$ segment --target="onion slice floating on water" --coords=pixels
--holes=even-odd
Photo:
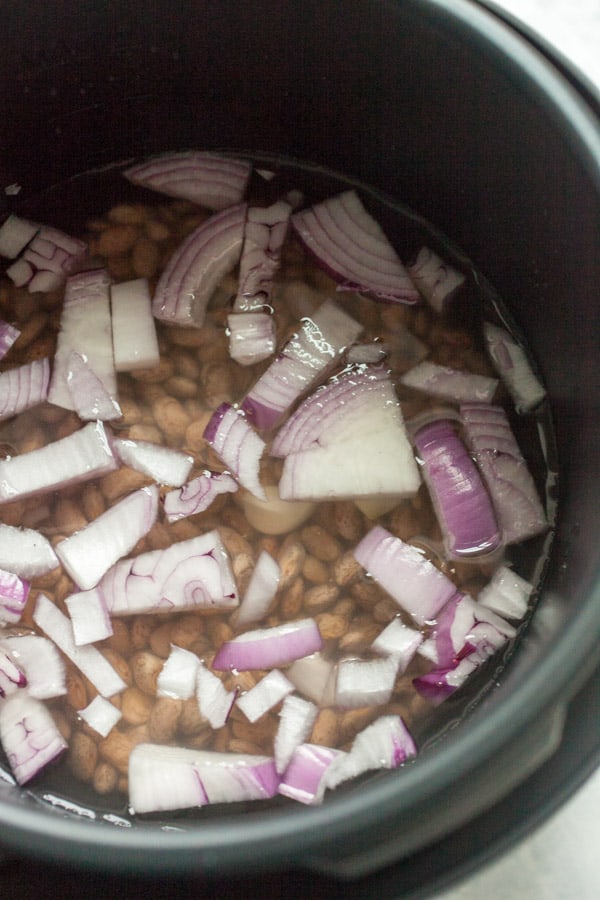
[[[25,674],[21,667],[17,664],[12,655],[4,648],[0,647],[0,698],[4,698],[27,685],[27,679]]]
[[[226,723],[237,696],[237,691],[227,691],[222,681],[199,660],[196,676],[196,694],[200,713],[209,723],[214,730],[223,727]]]
[[[209,508],[216,497],[222,493],[235,492],[239,489],[234,478],[227,473],[217,473],[206,470],[178,490],[168,492],[164,499],[164,509],[169,522],[173,522],[186,517],[198,514]]]
[[[213,414],[204,432],[204,437],[235,477],[238,482],[260,500],[265,500],[266,496],[259,480],[259,470],[260,460],[266,444],[254,430],[241,410],[236,409],[229,404],[223,403]]]
[[[414,284],[421,294],[437,312],[441,313],[446,305],[465,281],[465,276],[446,263],[432,250],[424,245],[420,250],[414,263],[407,267]]]
[[[80,591],[70,595],[64,600],[70,617],[75,642],[77,646],[94,643],[109,637],[113,634],[112,625],[102,593],[98,588]]]
[[[319,652],[317,652],[295,660],[286,671],[286,675],[299,693],[311,700],[320,707],[333,706],[335,701],[336,666],[333,661],[327,658]]]
[[[33,779],[43,768],[62,754],[67,748],[67,743],[60,733],[49,711],[42,702],[21,691],[7,699],[0,707],[0,740],[12,771],[19,785],[24,785]]]
[[[407,627],[398,616],[388,624],[372,642],[371,649],[382,655],[395,657],[398,674],[403,674],[423,640],[423,635],[417,630]]]
[[[130,182],[176,198],[186,199],[212,210],[221,210],[235,203],[239,203],[244,195],[252,168],[250,163],[240,159],[204,152],[192,151],[160,155],[135,164],[124,170],[123,174]]]
[[[108,393],[102,381],[95,373],[85,358],[79,352],[73,351],[68,356],[66,377],[73,403],[73,407],[80,419],[84,421],[111,421],[122,417],[122,411],[116,399]]]
[[[419,299],[419,295],[412,282],[408,273],[378,223],[366,210],[355,191],[349,190],[293,215],[291,221],[299,237],[318,264],[340,283],[340,290],[351,290],[369,294],[377,299],[413,303]]]
[[[297,747],[284,773],[278,790],[280,794],[302,803],[311,805],[321,803],[325,790],[328,770],[334,761],[343,755],[343,751],[320,745],[305,743]]]
[[[486,607],[504,618],[518,620],[524,618],[527,610],[529,599],[533,591],[533,585],[519,575],[514,571],[506,566],[500,566],[494,573],[490,581],[480,592],[477,599],[479,606]]]
[[[198,668],[200,663],[198,656],[192,652],[176,645],[171,645],[171,650],[157,678],[157,696],[171,697],[177,699],[190,699],[194,694],[196,689]]]
[[[132,812],[141,813],[199,807],[214,803],[267,799],[276,795],[280,779],[275,770],[274,760],[267,756],[213,752],[150,744],[140,744],[132,751],[129,761],[129,799]]]
[[[423,461],[425,477],[444,535],[447,552],[451,558],[461,558],[490,553],[500,547],[502,538],[491,501],[478,470],[450,421],[441,419],[419,428],[414,435],[414,441],[419,455]]]
[[[279,669],[273,669],[253,687],[238,699],[236,705],[245,715],[250,722],[254,723],[266,713],[294,691],[294,686]]]
[[[59,288],[65,281],[67,277],[86,255],[88,249],[86,244],[54,228],[44,225],[39,225],[36,232],[17,261],[7,269],[7,274],[17,286],[27,285],[29,292],[47,292]]]
[[[263,550],[260,554],[253,571],[245,594],[239,608],[234,615],[236,628],[244,627],[249,624],[261,620],[266,614],[276,594],[281,574],[279,565],[267,551]]]
[[[186,240],[176,249],[159,279],[154,295],[152,306],[153,316],[169,324],[199,328],[203,325],[208,301],[220,281],[238,262],[242,246],[247,204],[238,204],[213,215],[190,234]]]
[[[332,788],[367,771],[382,769],[393,769],[403,764],[410,758],[416,756],[417,748],[413,739],[402,718],[395,714],[381,717],[357,734],[349,752],[336,758],[329,767],[325,779],[326,788]]]
[[[311,617],[301,620],[286,622],[278,626],[246,632],[222,644],[212,663],[214,670],[260,670],[281,666],[322,649],[323,641],[316,622]]]
[[[241,365],[245,366],[252,365],[269,357],[274,353],[276,344],[275,326],[273,317],[270,313],[258,312],[236,312],[228,315],[227,321],[229,333],[229,350],[231,358]]]
[[[517,634],[514,627],[490,610],[479,605],[467,595],[457,592],[438,614],[430,636],[419,648],[419,654],[432,660],[439,669],[455,665],[458,660],[475,652],[481,652],[486,657],[490,648],[496,649]]]
[[[487,322],[484,325],[484,335],[489,355],[496,370],[500,376],[511,396],[518,412],[529,412],[541,403],[546,394],[544,387],[534,373],[524,350],[505,329]]]
[[[113,449],[122,463],[146,475],[158,484],[178,487],[184,484],[193,466],[193,457],[181,451],[175,450],[169,447],[147,441],[128,439],[115,439],[113,443]]]
[[[390,700],[398,672],[398,662],[393,654],[383,658],[371,660],[353,659],[342,660],[338,663],[335,700],[335,705],[342,708],[358,708],[385,704]]]
[[[50,376],[50,367],[49,360],[46,356],[0,374],[0,422],[44,402],[47,396]]]

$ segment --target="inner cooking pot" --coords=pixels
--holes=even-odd
[[[317,808],[226,809],[217,816],[173,817],[168,829],[147,822],[121,828],[109,817],[46,807],[29,792],[0,784],[2,841],[29,853],[115,869],[223,872],[303,864],[349,875],[366,872],[408,855],[468,821],[518,784],[558,746],[568,700],[599,663],[600,627],[597,441],[600,436],[600,302],[600,129],[592,111],[539,54],[487,12],[466,0],[355,0],[351,5],[328,0],[231,2],[140,0],[46,4],[32,0],[2,6],[0,171],[5,204],[23,203],[64,178],[117,161],[166,150],[197,148],[289,157],[333,169],[402,201],[437,226],[468,254],[505,300],[523,330],[548,387],[555,424],[560,468],[559,520],[552,558],[534,620],[499,680],[462,725],[420,756],[414,765],[346,786]]]

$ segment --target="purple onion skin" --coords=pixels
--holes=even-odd
[[[274,427],[279,420],[282,414],[280,410],[269,407],[247,396],[242,403],[241,408],[247,416],[248,421],[252,423],[256,428],[262,431],[267,431]]]
[[[214,411],[204,431],[203,436],[206,441],[210,443],[213,442],[222,421],[226,414],[231,408],[231,404],[224,402]]]

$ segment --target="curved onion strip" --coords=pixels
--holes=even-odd
[[[122,173],[130,182],[159,192],[172,197],[186,199],[212,210],[220,210],[239,202],[244,195],[251,172],[251,164],[243,160],[204,152],[185,152],[161,155],[133,165]]]
[[[289,622],[278,626],[246,632],[222,644],[212,663],[214,670],[260,670],[281,666],[322,649],[324,643],[315,620],[311,618]]]
[[[186,517],[197,514],[207,509],[219,494],[238,491],[238,486],[233,477],[226,473],[215,473],[207,470],[177,490],[168,492],[164,499],[164,509],[169,522],[173,522]]]
[[[152,304],[153,316],[167,323],[191,327],[201,327],[204,321],[207,304],[218,283],[238,262],[242,246],[247,204],[238,204],[215,214],[193,231],[172,255],[158,282]]]
[[[0,422],[43,402],[47,398],[50,375],[50,365],[49,360],[46,356],[0,374]]]
[[[341,783],[368,771],[382,769],[395,769],[417,754],[416,745],[401,716],[389,715],[381,717],[357,734],[349,752],[336,758],[329,767],[325,777],[325,787],[330,788],[336,787]]]
[[[263,550],[260,554],[253,571],[245,594],[239,608],[235,614],[235,623],[237,629],[262,619],[269,609],[277,591],[281,573],[279,565],[267,551]]]
[[[224,402],[213,414],[204,431],[204,437],[234,476],[238,482],[260,500],[267,500],[259,479],[260,460],[266,444],[256,433],[245,417],[244,413]]]
[[[357,194],[353,191],[347,191],[312,207],[294,214],[291,221],[299,237],[320,265],[341,283],[340,288],[368,293],[379,299],[390,301],[415,302],[420,298],[408,274],[382,230],[377,223],[364,208]]]
[[[278,201],[267,208],[249,207],[245,227],[243,248],[240,261],[239,284],[234,306],[235,312],[245,312],[257,310],[270,305],[273,288],[273,280],[280,264],[281,251],[288,231],[289,220],[292,209],[290,205],[283,201]]]

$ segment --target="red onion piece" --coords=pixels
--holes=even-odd
[[[154,317],[169,324],[192,327],[201,327],[204,321],[206,308],[213,291],[224,276],[236,266],[241,253],[247,204],[240,204],[228,208],[212,216],[189,235],[187,239],[176,249],[158,282],[153,299],[152,309]]]
[[[198,514],[209,508],[216,497],[222,493],[235,492],[239,489],[233,477],[226,473],[216,473],[206,470],[197,477],[183,486],[179,490],[168,492],[164,499],[164,509],[169,522],[173,522],[186,517]]]
[[[50,542],[40,533],[32,529],[14,527],[0,523],[0,568],[7,570],[19,577],[30,581],[34,578],[50,571],[60,564]]]
[[[388,656],[380,659],[370,660],[350,659],[342,660],[338,663],[335,701],[335,705],[342,708],[358,708],[368,706],[382,705],[390,701],[398,671],[398,665],[394,656]]]
[[[257,683],[254,687],[238,698],[236,705],[244,714],[249,721],[253,723],[257,721],[266,713],[294,691],[294,686],[280,670],[273,669]]]
[[[498,383],[497,379],[436,364],[426,359],[400,377],[400,384],[445,400],[457,403],[474,402],[491,402],[497,389]]]
[[[124,464],[146,475],[158,484],[178,487],[184,484],[193,466],[193,457],[183,452],[158,444],[146,441],[129,439],[115,439],[113,443],[113,448],[120,461]]]
[[[382,655],[394,657],[397,665],[397,674],[403,674],[423,640],[423,636],[420,632],[406,626],[400,618],[395,618],[383,629],[371,645],[371,649]]]
[[[279,787],[279,793],[294,800],[309,805],[314,805],[322,802],[326,784],[327,773],[333,761],[343,755],[342,751],[319,745],[305,743],[297,747],[283,775]]]
[[[241,410],[237,410],[229,404],[223,403],[213,414],[204,432],[204,437],[234,476],[238,482],[260,500],[266,500],[266,496],[259,480],[259,472],[260,460],[266,444],[256,433]]]
[[[29,221],[12,214],[10,214],[0,227],[0,255],[14,260],[36,235],[40,227],[38,224]]]
[[[3,637],[0,643],[1,648],[9,653],[17,665],[25,674],[27,685],[27,692],[30,696],[41,700],[63,696],[66,692],[66,672],[64,660],[53,642],[42,636],[31,634],[21,634],[23,635]]]
[[[314,619],[309,618],[285,623],[278,626],[246,632],[224,643],[217,652],[213,661],[213,669],[218,670],[258,670],[272,668],[283,665],[322,649],[323,643],[317,624]]]
[[[441,312],[454,296],[457,290],[465,282],[465,276],[443,261],[434,251],[427,247],[422,247],[417,256],[415,263],[407,267],[414,284],[421,294],[437,312]]]
[[[259,556],[249,582],[247,589],[239,608],[234,615],[236,629],[261,620],[266,615],[277,592],[281,573],[279,565],[267,551],[262,551]]]
[[[41,224],[17,263],[7,269],[7,274],[20,286],[27,283],[29,292],[56,290],[64,283],[68,276],[87,254],[87,245],[83,242],[73,238],[57,229]]]
[[[237,691],[228,692],[220,679],[205,666],[203,662],[199,661],[196,677],[196,695],[201,715],[207,720],[213,729],[222,728],[226,723],[237,697]]]
[[[348,753],[335,759],[330,766],[325,777],[326,787],[332,788],[367,771],[382,769],[394,769],[405,763],[408,759],[417,755],[417,747],[408,729],[400,716],[390,715],[381,717],[357,735]]]
[[[231,358],[241,365],[245,366],[252,365],[269,357],[274,353],[276,345],[276,336],[273,316],[264,312],[238,312],[228,315],[229,345],[229,351]]]
[[[13,693],[19,689],[27,687],[27,678],[22,668],[18,666],[11,654],[4,648],[0,647],[0,698],[3,698]]]
[[[92,683],[102,696],[109,697],[125,689],[126,684],[109,662],[95,646],[87,645],[78,647],[75,643],[71,622],[54,604],[46,595],[39,593],[33,616],[34,621],[39,627]]]
[[[29,595],[30,585],[26,579],[20,577],[14,573],[0,568],[0,623],[5,624],[11,624],[19,621],[24,609]]]
[[[286,697],[281,708],[279,725],[274,740],[274,750],[276,771],[280,774],[285,771],[297,748],[307,740],[310,735],[318,713],[318,708],[312,703],[291,693]]]
[[[336,667],[332,660],[325,658],[321,653],[317,652],[295,660],[286,671],[286,676],[294,685],[297,691],[321,707],[333,706],[335,701]]]
[[[251,172],[251,164],[243,160],[205,152],[193,152],[173,153],[153,157],[130,167],[122,172],[130,182],[176,198],[186,199],[212,210],[221,210],[235,203],[239,203],[244,195]]]
[[[524,350],[505,329],[486,322],[484,326],[484,335],[489,355],[493,364],[514,401],[517,411],[522,413],[530,411],[540,404],[546,395],[546,391],[534,373]]]
[[[72,594],[65,599],[65,604],[71,620],[75,644],[79,646],[106,639],[113,634],[112,624],[106,606],[103,595],[97,587]]]
[[[451,558],[461,558],[490,553],[500,547],[502,538],[491,501],[478,470],[450,421],[438,420],[418,430],[414,437],[416,448],[423,461],[425,478],[444,536],[446,549]]]
[[[120,719],[122,715],[121,711],[108,700],[98,694],[84,709],[78,710],[79,717],[91,728],[105,738]]]
[[[21,334],[21,332],[18,328],[0,319],[0,360],[3,359]]]
[[[274,455],[286,454],[279,490],[282,499],[291,500],[368,497],[396,494],[398,499],[415,494],[420,485],[420,476],[406,432],[401,410],[389,376],[376,372],[372,375],[368,373],[346,373],[308,398],[282,428],[274,441],[272,451]]]
[[[295,401],[312,387],[331,367],[341,355],[347,346],[351,345],[363,330],[359,324],[330,300],[326,300],[311,317],[307,317],[302,321],[300,330],[285,344],[280,353],[254,385],[242,403],[242,408],[258,429],[265,430],[274,427]]]
[[[339,289],[356,291],[369,294],[377,299],[396,302],[413,303],[419,299],[419,295],[402,263],[377,222],[366,210],[355,191],[349,190],[293,215],[291,221],[299,237],[319,265],[340,282]]]
[[[19,456],[0,460],[0,503],[49,492],[101,476],[115,470],[118,466],[102,422],[94,422],[66,437],[38,449],[24,453]]]
[[[267,208],[252,207],[248,208],[240,266],[238,291],[234,303],[234,311],[239,312],[249,312],[270,305],[273,288],[273,279],[280,265],[281,251],[288,231],[289,221],[292,210],[291,206],[283,201],[278,201]]]
[[[267,799],[276,795],[280,779],[276,773],[273,759],[266,756],[212,752],[149,744],[140,744],[132,751],[129,762],[129,799],[132,812],[140,814],[147,812],[199,807],[214,803]]]
[[[171,645],[170,653],[158,676],[157,683],[157,696],[164,696],[179,699],[190,699],[195,693],[196,689],[199,660],[198,656],[190,651],[175,645]]]
[[[490,610],[480,606],[467,595],[457,592],[439,613],[430,637],[418,649],[419,654],[432,660],[438,668],[452,667],[462,658],[476,651],[483,653],[483,658],[488,657],[490,648],[492,652],[516,634],[514,627]]]
[[[106,392],[113,400],[118,401],[116,374],[114,365],[109,295],[110,291],[110,277],[105,269],[96,269],[74,274],[67,280],[63,307],[52,376],[47,398],[51,403],[72,410],[76,408],[69,386],[69,376],[71,356],[73,350],[81,355],[101,382]]]
[[[0,376],[0,421],[5,420],[45,401],[47,396],[50,376],[50,366],[48,358],[42,358],[4,372]]]
[[[81,354],[72,350],[68,357],[66,377],[74,409],[82,421],[111,421],[122,417],[122,411],[116,399],[109,394],[100,378],[96,375],[89,363]]]
[[[413,685],[418,692],[435,706],[440,704],[462,686],[469,676],[478,668],[480,661],[470,657],[466,657],[450,666],[436,669],[413,680]]]
[[[158,367],[160,359],[158,343],[148,282],[145,277],[111,285],[110,294],[114,364],[117,372],[140,370]]]
[[[472,450],[492,500],[505,543],[509,544],[521,542],[546,530],[548,525],[546,515],[538,496],[535,484],[512,432],[505,411],[500,407],[494,407],[484,404],[461,405],[461,416],[467,441]]]
[[[354,557],[392,597],[420,625],[433,620],[441,608],[456,592],[455,584],[449,579],[415,548],[395,537],[380,526],[375,526],[362,540],[354,550]]]
[[[133,549],[140,539],[148,533],[156,521],[158,509],[158,488],[153,485],[134,492],[121,500],[79,531],[59,542],[56,546],[56,553],[67,572],[80,589],[85,590],[95,587],[111,566]]]
[[[24,785],[30,781],[47,765],[61,755],[67,747],[67,743],[59,732],[49,711],[41,701],[21,692],[10,697],[0,706],[0,740],[12,771],[19,785]]]
[[[533,591],[533,585],[506,566],[500,566],[494,573],[490,581],[480,592],[477,599],[479,605],[488,609],[507,619],[519,620],[524,618],[528,607],[529,599]]]
[[[211,531],[191,539],[175,543],[166,549],[147,552],[132,558],[120,561],[107,572],[100,584],[110,615],[114,616],[132,615],[140,613],[166,613],[194,608],[229,609],[239,606],[238,595],[227,553],[217,531]]]

